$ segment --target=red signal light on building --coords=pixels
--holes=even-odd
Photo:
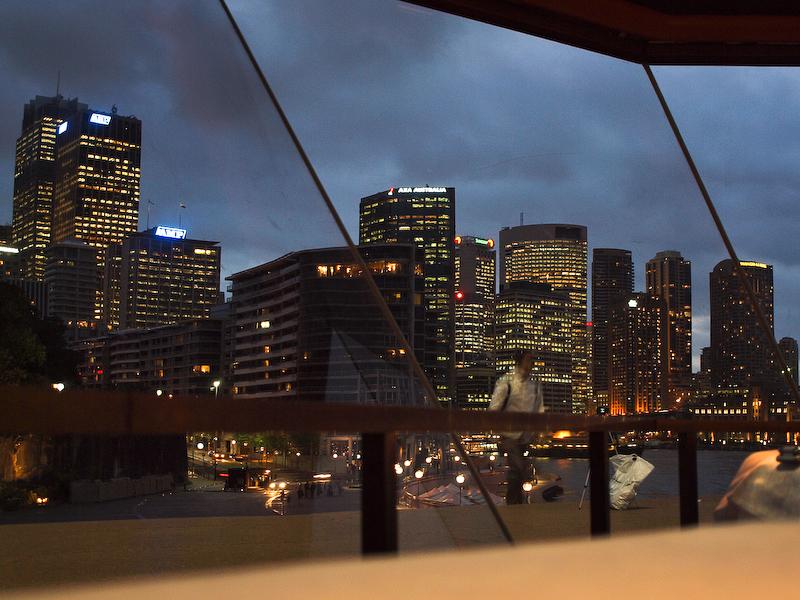
[[[487,247],[491,249],[492,248],[493,248],[495,243],[493,239],[488,239],[487,242]]]
[[[460,245],[462,242],[462,237],[460,236],[456,236],[454,239],[454,240],[455,245]]]
[[[455,297],[456,301],[462,301],[464,298],[464,292],[460,290],[459,290],[455,292]]]

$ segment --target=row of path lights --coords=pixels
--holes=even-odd
[[[281,506],[280,515],[285,517],[286,497],[286,484],[285,480],[277,483],[275,482],[271,482],[268,487],[274,492],[276,489],[280,489]]]
[[[415,471],[414,476],[417,480],[417,493],[416,498],[417,502],[417,506],[419,509],[421,505],[420,502],[420,490],[421,478],[423,477],[424,473],[421,468]]]

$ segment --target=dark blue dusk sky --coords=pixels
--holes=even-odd
[[[695,356],[708,341],[708,272],[726,256],[640,66],[389,0],[231,0],[232,9],[353,236],[357,237],[358,199],[391,186],[429,184],[456,187],[458,233],[497,237],[499,228],[520,222],[568,222],[588,225],[590,247],[619,247],[633,250],[638,289],[642,286],[644,263],[659,250],[676,249],[693,262]],[[24,103],[37,94],[53,95],[61,71],[61,92],[105,111],[116,103],[121,114],[134,114],[143,120],[141,227],[145,226],[145,198],[154,201],[150,223],[176,224],[179,201],[188,205],[181,218],[193,237],[221,240],[225,276],[298,248],[341,244],[341,240],[281,128],[216,1],[30,2],[0,5],[0,157],[0,222],[10,222],[14,150]],[[775,267],[776,335],[800,337],[797,304],[800,294],[796,207],[800,176],[800,77],[789,68],[663,68],[654,69],[742,258],[767,262]]]

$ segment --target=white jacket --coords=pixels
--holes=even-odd
[[[501,377],[496,384],[488,410],[502,410],[509,412],[543,413],[545,409],[543,398],[542,385],[539,380],[524,379],[513,371]],[[506,438],[518,440],[522,437],[522,432],[509,432],[504,434]]]

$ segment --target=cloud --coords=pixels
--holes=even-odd
[[[527,222],[574,222],[588,225],[591,245],[631,248],[641,289],[644,263],[659,250],[676,249],[693,262],[696,355],[708,312],[708,273],[726,254],[640,66],[389,0],[231,1],[235,15],[351,233],[356,237],[358,199],[393,185],[436,184],[456,186],[458,232],[496,236],[500,227],[517,223],[521,211]],[[143,120],[143,197],[154,200],[152,220],[175,221],[179,200],[190,206],[182,217],[196,236],[222,240],[226,275],[298,247],[337,245],[342,241],[216,2],[121,2],[109,11],[101,1],[80,0],[69,3],[35,1],[0,5],[0,66],[9,81],[0,90],[0,181],[0,219],[9,219],[14,142],[19,133],[22,105],[36,94],[51,94],[60,68],[63,92],[101,109],[117,103],[122,113],[134,113]],[[656,73],[741,256],[775,263],[777,334],[800,337],[794,311],[800,291],[794,283],[800,263],[793,246],[800,151],[800,125],[795,116],[800,83],[789,69],[657,68]]]

